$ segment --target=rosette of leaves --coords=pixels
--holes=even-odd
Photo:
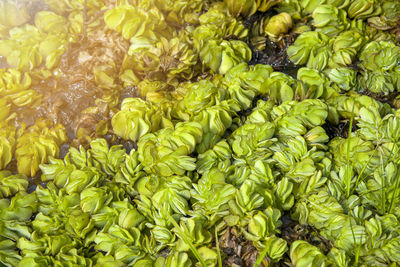
[[[280,135],[284,138],[290,136],[304,135],[307,131],[306,127],[302,123],[301,119],[297,118],[294,116],[287,116],[287,112],[289,112],[290,109],[290,104],[287,106],[282,106],[286,104],[284,103],[280,106],[276,107],[271,111],[273,112],[272,116],[274,120],[276,120],[278,128],[277,127],[278,132],[278,136],[281,136]],[[287,102],[293,104],[295,104],[292,102]],[[285,108],[289,109],[289,110],[284,110]]]
[[[60,264],[60,261],[67,259],[72,263],[79,264],[88,264],[91,262],[90,257],[95,254],[90,255],[84,247],[86,245],[89,249],[93,247],[91,240],[83,241],[93,229],[93,223],[88,213],[83,213],[79,207],[79,194],[75,194],[67,195],[64,189],[59,190],[50,182],[46,189],[39,186],[32,196],[37,196],[38,212],[34,219],[31,220],[32,233],[27,236],[22,236],[18,241],[17,246],[21,251],[22,259],[20,264]],[[68,214],[68,218],[64,215]]]
[[[124,81],[128,80],[136,85],[138,79],[145,77],[162,80],[173,81],[179,77],[190,79],[194,73],[193,68],[197,61],[197,56],[189,44],[188,33],[184,31],[176,32],[166,23],[166,19],[163,13],[155,7],[145,9],[130,5],[122,5],[106,11],[104,18],[106,25],[110,28],[122,34],[125,39],[130,40],[131,45],[125,58],[122,66],[125,72],[121,77]]]
[[[241,110],[246,110],[250,108],[252,104],[252,102],[255,97],[257,92],[256,92],[250,88],[246,88],[242,86],[242,82],[240,78],[234,78],[227,81],[226,81],[224,85],[229,93],[230,100],[233,100],[230,102],[235,102],[236,105],[234,106],[239,106],[240,111]],[[232,105],[232,109],[238,112],[237,108],[233,107],[234,105]]]
[[[125,152],[120,146],[109,147],[103,138],[91,142],[91,147],[88,151],[72,149],[62,162],[54,159],[50,164],[41,166],[44,174],[42,178],[55,181],[47,183],[47,188],[37,187],[36,192],[40,204],[39,212],[32,222],[35,231],[33,235],[20,241],[18,247],[22,250],[25,257],[22,262],[35,260],[43,258],[55,264],[64,258],[79,265],[86,265],[97,261],[101,262],[113,261],[126,264],[133,263],[145,257],[148,250],[155,250],[152,244],[146,244],[147,236],[141,235],[139,229],[143,229],[145,218],[126,197],[126,191],[116,184],[108,182],[104,184],[106,176],[114,176],[115,170],[120,169],[123,163]],[[104,259],[100,251],[108,253],[108,259]],[[163,196],[160,183],[160,187],[153,187]],[[58,240],[54,244],[51,240]],[[145,190],[140,192],[147,194]]]
[[[292,77],[283,73],[279,72],[272,72],[269,78],[265,80],[261,87],[261,92],[269,96],[273,100],[279,103],[286,101],[295,100],[295,89],[297,86],[297,80]]]
[[[226,98],[232,110],[237,111],[241,110],[245,110],[251,107],[254,98],[261,93],[263,93],[263,86],[264,82],[268,79],[273,71],[272,67],[268,65],[264,65],[248,66],[245,62],[236,66],[229,70],[221,81],[223,86],[229,94]],[[215,81],[216,85],[219,86],[218,81]],[[239,110],[236,106],[240,106]]]
[[[143,215],[146,220],[144,221],[145,225],[150,232],[150,242],[143,244],[147,251],[153,255],[154,255],[164,248],[174,246],[176,243],[177,239],[172,230],[174,225],[172,220],[179,220],[181,214],[186,212],[187,205],[187,189],[180,193],[178,188],[184,188],[185,186],[181,187],[177,184],[175,184],[171,192],[173,192],[173,202],[167,204],[169,205],[163,205],[163,203],[157,203],[157,208],[152,202],[151,196],[140,195],[140,199],[136,200],[138,211]],[[175,214],[171,207],[175,207],[184,208],[184,210],[179,211],[179,214]],[[151,181],[146,179],[147,184],[150,185]],[[152,188],[156,188],[156,184],[150,187]],[[161,195],[161,198],[166,197],[165,195]],[[185,201],[180,203],[181,200]],[[175,206],[176,203],[179,206]],[[140,225],[144,227],[144,224]],[[160,195],[158,195],[159,200]]]
[[[173,97],[170,91],[171,89],[170,85],[163,81],[157,81],[159,80],[152,81],[148,79],[144,79],[138,83],[137,88],[140,97],[154,104],[164,105],[162,103],[167,102]],[[128,84],[132,85],[134,83],[125,82],[124,86],[128,86]]]
[[[250,61],[251,57],[251,51],[247,44],[241,41],[237,40],[233,40],[229,41],[225,40],[219,41],[215,40],[211,40],[202,47],[199,53],[200,59],[203,65],[209,68],[213,71],[217,73],[224,74],[228,71],[234,66],[241,63],[245,62],[246,63]]]
[[[311,15],[317,7],[318,7],[320,3],[319,2],[321,1],[311,0],[301,0],[296,2],[299,2],[301,8],[304,15]]]
[[[19,192],[26,191],[26,190],[28,186],[28,182],[25,176],[20,174],[13,175],[10,171],[0,171],[0,198],[8,198],[14,195]]]
[[[211,242],[212,238],[212,234],[208,230],[203,227],[201,220],[197,220],[193,218],[181,218],[179,227],[175,226],[173,230],[177,235],[180,239],[176,244],[176,251],[184,251],[188,252],[190,250],[190,246],[197,248],[199,248],[198,251],[201,256],[205,256],[207,257],[202,257],[204,261],[210,260],[211,262],[206,266],[216,266],[217,255],[214,251],[210,249],[206,250],[207,243]]]
[[[148,10],[131,5],[121,5],[107,11],[104,15],[104,19],[106,26],[120,33],[124,38],[129,40],[133,38],[137,40],[141,38],[150,42],[157,41],[158,38],[163,37],[169,37],[171,33],[171,29],[165,22],[164,15],[155,7]],[[136,44],[132,41],[132,45]]]
[[[275,187],[274,181],[278,181],[278,173],[272,164],[270,164],[272,161],[271,157],[273,153],[259,153],[258,156],[255,152],[249,159],[253,159],[253,161],[249,160],[245,162],[242,157],[232,162],[233,164],[228,167],[228,182],[239,187],[245,182],[249,183],[247,186],[256,193],[261,195],[265,199],[267,204],[277,203],[284,194],[282,193],[286,190],[291,191],[290,184],[288,188],[278,188],[280,186]],[[273,200],[272,193],[277,193],[277,199]],[[291,205],[289,200],[285,208]],[[259,188],[263,188],[266,190],[259,190]],[[288,199],[290,192],[286,196]],[[279,190],[283,189],[283,191]]]
[[[318,248],[310,244],[306,241],[302,240],[298,240],[293,242],[290,248],[290,257],[292,262],[296,267],[317,266],[326,266],[328,265],[326,257]]]
[[[106,230],[113,224],[118,222],[119,213],[124,207],[128,211],[133,207],[124,201],[120,201],[123,197],[123,192],[114,185],[100,186],[100,183],[93,183],[80,192],[71,192],[68,194],[61,186],[59,191],[51,181],[47,190],[39,187],[36,191],[41,202],[40,214],[33,225],[38,233],[47,234],[51,234],[56,231],[62,231],[65,224],[74,224],[70,232],[74,237],[85,238],[90,232],[94,226]],[[79,216],[82,216],[83,221],[91,224],[85,229],[86,225],[82,224],[77,228]],[[74,218],[70,220],[63,218],[63,213],[71,214]],[[44,225],[49,229],[39,229],[40,225]],[[59,223],[59,225],[51,225],[51,221]],[[115,201],[115,203],[110,202]]]
[[[330,86],[330,82],[325,75],[314,69],[304,68],[300,68],[297,73],[297,77],[298,81],[295,93],[295,100],[302,100],[307,98],[316,99],[320,98],[321,99],[328,99],[338,95],[337,89]]]
[[[247,231],[244,232],[244,235],[248,240],[261,242],[263,241],[268,242],[268,239],[271,243],[271,237],[276,237],[275,234],[280,232],[279,227],[281,224],[280,217],[281,215],[279,210],[274,208],[269,207],[263,211],[259,211],[254,214],[249,221],[247,227]],[[275,255],[279,258],[281,256]],[[282,249],[285,250],[285,248]]]
[[[295,118],[300,121],[304,128],[308,128],[310,129],[314,127],[323,125],[324,124],[328,114],[328,107],[325,103],[320,100],[316,99],[308,99],[301,101],[289,101],[285,102],[279,106],[274,107],[272,111],[272,118],[278,120],[278,127],[286,127],[286,123],[281,123],[287,118]],[[291,136],[292,132],[290,130],[285,134],[283,129],[278,132],[286,135]]]
[[[364,226],[358,224],[354,217],[346,214],[343,208],[335,198],[331,196],[325,190],[321,190],[318,194],[311,195],[296,204],[296,212],[292,215],[302,223],[307,223],[314,226],[319,230],[321,235],[334,243],[336,247],[352,254],[356,252],[355,248],[364,245],[366,242],[366,230]],[[358,200],[356,196],[354,200]],[[353,205],[357,206],[357,202]]]
[[[243,1],[224,0],[224,2],[226,5],[231,15],[236,17],[241,16],[248,17],[254,14],[257,10],[257,6],[256,1],[250,0],[252,1],[248,1],[242,0]]]
[[[257,169],[246,181],[241,184],[240,188],[236,191],[235,198],[228,202],[231,211],[230,215],[225,217],[224,220],[228,225],[237,227],[244,235],[247,239],[253,241],[257,247],[264,247],[268,248],[269,256],[272,260],[281,258],[286,249],[286,243],[276,238],[275,234],[280,232],[279,227],[282,223],[280,220],[281,213],[277,208],[269,206],[275,203],[272,189],[264,190],[258,190],[257,188],[261,187],[268,188],[267,182],[262,181],[261,169],[259,174],[261,179],[256,181],[252,179],[252,175],[256,175]],[[269,248],[274,242],[277,247],[271,250]]]
[[[117,224],[110,226],[109,230],[97,234],[94,240],[96,244],[95,249],[97,250],[113,256],[116,260],[121,262],[126,265],[130,264],[134,264],[138,261],[143,259],[146,257],[145,244],[145,240],[147,236],[143,233],[136,227],[129,227],[125,228]]]
[[[145,170],[151,173],[155,173],[164,176],[169,176],[175,174],[180,175],[184,174],[187,170],[191,171],[195,169],[195,159],[189,156],[194,151],[197,144],[201,142],[203,135],[202,127],[199,123],[193,122],[182,122],[176,124],[175,127],[170,127],[164,128],[153,134],[147,134],[141,137],[138,143],[139,160],[143,165]]]
[[[371,91],[371,92],[380,94],[387,95],[399,89],[397,82],[398,76],[397,78],[397,73],[383,72],[377,71],[379,72],[371,72],[367,71],[362,74],[364,75],[359,76],[359,83],[361,87],[365,90]]]
[[[312,14],[313,10],[316,8],[317,4],[312,4],[317,1],[309,1],[289,0],[283,0],[281,4],[276,7],[277,12],[286,12],[290,14],[293,19],[300,19],[305,16],[308,15]]]
[[[58,157],[60,145],[66,141],[67,139],[64,127],[61,125],[57,125],[53,127],[51,122],[44,120],[37,120],[34,125],[26,129],[20,137],[18,137],[15,153],[15,157],[17,161],[18,172],[30,176],[34,176],[39,169],[39,165],[47,162],[50,157]]]
[[[7,0],[0,2],[0,38],[7,38],[9,29],[25,24],[30,18],[26,6],[17,3],[12,1]]]
[[[327,180],[319,173],[313,177],[307,178],[313,175],[317,168],[325,173],[329,172],[329,162],[323,161],[324,153],[314,151],[318,148],[326,148],[323,144],[329,140],[323,128],[315,126],[323,124],[327,114],[325,106],[321,111],[316,105],[313,109],[310,104],[310,106],[305,105],[291,111],[287,109],[281,116],[277,116],[274,123],[269,122],[269,116],[260,112],[260,108],[248,117],[250,120],[237,129],[231,136],[232,150],[236,156],[235,158],[245,161],[251,166],[253,161],[258,163],[254,167],[256,172],[247,174],[247,171],[240,174],[234,171],[235,166],[234,164],[228,170],[234,172],[235,182],[241,184],[247,177],[257,179],[257,172],[261,172],[262,168],[258,159],[265,160],[269,162],[273,162],[282,174],[286,174],[290,179],[301,184],[298,195],[312,192]],[[290,207],[290,202],[289,197],[293,188],[293,183],[286,179],[279,182],[277,188],[274,189],[278,205],[282,205],[285,209]],[[281,122],[287,121],[289,116],[291,119],[300,118],[291,124],[298,123],[290,129],[286,125]],[[303,120],[301,113],[308,109],[315,110],[307,115],[307,119],[316,118],[311,121]],[[279,142],[280,139],[284,140],[289,137],[287,146]],[[296,135],[305,134],[306,140]],[[306,127],[310,127],[312,129],[306,134]],[[266,173],[271,172],[270,168],[265,167]],[[308,143],[312,148],[309,152],[307,148]],[[271,187],[267,184],[258,185],[264,187]],[[276,129],[276,123],[278,125],[279,133]],[[248,142],[249,138],[256,142]],[[264,179],[269,175],[263,174]],[[279,113],[276,109],[274,113]],[[322,117],[317,120],[320,115]],[[272,160],[268,158],[272,156]]]
[[[281,152],[276,152],[273,157],[274,162],[279,169],[291,180],[297,182],[301,182],[314,174],[316,170],[316,163],[318,162],[318,158],[312,157],[315,156],[310,154],[316,150],[316,146],[308,151],[306,139],[298,136],[288,142],[287,146],[281,146],[282,150]],[[275,146],[271,149],[275,150]]]
[[[158,44],[157,47],[162,47],[160,55],[161,64],[160,67],[166,73],[167,81],[174,81],[175,77],[180,77],[188,80],[192,78],[196,71],[195,65],[197,64],[198,60],[198,56],[194,50],[186,39],[185,34],[181,34],[167,42],[162,38],[162,46]]]
[[[273,122],[265,121],[264,122],[252,123],[247,123],[243,125],[234,131],[230,139],[232,150],[236,156],[241,157],[249,158],[249,161],[251,161],[251,155],[256,154],[253,156],[271,153],[269,148],[277,139],[273,139],[275,132],[276,128]]]
[[[168,126],[172,126],[172,122],[168,119],[168,115],[161,109],[150,103],[139,98],[125,98],[121,105],[121,110],[113,116],[111,122],[115,133],[125,139],[136,141],[142,136],[148,133],[154,132],[160,129]]]
[[[274,40],[275,39],[279,37],[280,35],[288,33],[288,32],[293,26],[293,22],[291,17],[290,14],[286,13],[287,12],[283,12],[279,14],[272,17],[267,21],[264,22],[265,26],[264,30],[266,34]]]
[[[198,155],[196,163],[196,169],[198,173],[203,173],[210,170],[215,167],[218,167],[218,169],[225,170],[231,165],[232,153],[230,145],[224,140],[222,140],[212,147],[214,148],[208,150],[203,153]]]
[[[18,253],[18,251],[14,242],[9,239],[2,238],[0,242],[0,245],[2,250],[0,258],[0,262],[5,266],[17,266],[21,258],[21,257]]]
[[[4,250],[1,254],[0,259],[3,265],[8,266],[16,266],[21,259],[21,256],[17,250],[17,240],[22,237],[28,238],[32,231],[30,224],[31,216],[37,212],[37,199],[35,194],[28,194],[22,190],[10,199],[1,199],[0,228],[0,232],[2,237],[0,242]]]
[[[41,11],[35,14],[35,27],[29,24],[11,29],[9,32],[9,39],[3,40],[0,41],[0,55],[6,58],[9,66],[22,71],[30,71],[44,63],[47,69],[51,69],[57,65],[68,44],[67,36],[68,25],[65,18],[49,11]]]
[[[400,48],[391,42],[385,41],[373,41],[364,46],[365,47],[361,50],[360,57],[361,62],[359,65],[363,70],[363,74],[360,78],[360,82],[363,88],[373,92],[386,94],[386,95],[395,90],[398,90],[398,76],[397,65],[399,61]]]
[[[369,71],[388,71],[393,70],[395,66],[397,66],[400,59],[400,47],[396,46],[393,42],[382,41],[378,42],[376,41],[372,41],[365,45],[361,51],[359,57],[361,61],[360,65],[364,70]]]
[[[24,239],[20,239],[18,245],[24,254],[26,253],[19,263],[18,267],[19,266],[29,265],[38,266],[60,265],[68,259],[69,264],[84,265],[88,265],[93,264],[91,259],[81,255],[79,255],[83,253],[75,248],[79,243],[66,236],[55,235],[51,236],[38,237],[34,233],[31,242]],[[47,253],[44,250],[39,248],[46,246],[45,244],[50,244],[53,254]],[[53,239],[57,240],[57,244],[52,242]]]
[[[196,150],[198,153],[202,153],[210,148],[220,140],[228,128],[230,128],[232,124],[232,118],[234,114],[229,105],[229,102],[224,102],[223,104],[214,106],[209,108],[205,109],[197,115],[193,117],[192,121],[198,123],[201,127],[203,133],[202,137],[203,137],[202,141],[197,145]]]
[[[348,8],[347,12],[349,17],[353,19],[365,19],[371,17],[373,17],[381,14],[382,10],[381,3],[381,1],[373,0],[354,0],[356,1],[352,1]]]
[[[200,16],[200,25],[193,32],[193,44],[198,54],[203,65],[211,70],[224,74],[232,67],[242,62],[248,62],[251,58],[251,52],[247,45],[243,42],[238,40],[223,40],[226,39],[239,39],[241,40],[247,37],[248,31],[243,24],[235,19],[230,17],[223,3],[215,3],[207,12]]]
[[[339,137],[332,139],[329,143],[330,151],[333,155],[333,161],[337,167],[350,165],[352,167],[359,173],[369,173],[380,164],[377,152],[374,145],[371,141],[364,140],[356,135],[352,134],[350,138],[346,139]],[[344,154],[336,154],[340,152]]]
[[[332,48],[333,52],[332,57],[332,61],[328,63],[331,68],[334,68],[338,66],[347,66],[352,64],[357,54],[361,48],[364,43],[365,38],[363,36],[358,30],[351,30],[345,31],[341,33],[334,39]]]
[[[366,140],[372,141],[376,144],[391,143],[397,144],[399,141],[399,122],[398,114],[388,114],[382,117],[376,109],[370,108],[362,107],[359,114],[359,118],[357,122],[357,126],[359,127],[358,132],[361,137]]]
[[[202,32],[202,35],[206,35],[211,39],[221,39],[217,37],[220,36],[224,39],[232,38],[239,39],[244,41],[248,34],[248,30],[241,21],[231,17],[225,6],[223,2],[216,2],[203,14],[199,18],[200,26],[195,29],[195,32],[198,31]],[[201,38],[198,34],[194,34],[194,44],[197,50],[204,45],[208,38]],[[203,44],[200,47],[197,43]],[[215,31],[218,34],[214,34]]]
[[[396,21],[397,21],[400,14],[400,3],[396,1],[392,1],[388,0],[390,1],[383,1],[382,6],[382,13],[380,16],[372,17],[368,18],[368,23],[370,26],[379,30],[389,30],[395,27],[396,25]]]
[[[37,212],[37,199],[35,194],[28,194],[25,192],[19,192],[11,199],[2,199],[1,202],[0,225],[1,239],[0,244],[3,249],[0,258],[1,263],[6,266],[16,266],[22,258],[17,247],[17,240],[20,238],[28,238],[31,234],[32,230],[30,226],[30,220],[32,215]]]
[[[363,204],[377,213],[381,215],[384,215],[388,213],[397,214],[397,211],[395,211],[395,207],[399,205],[398,200],[398,196],[400,192],[399,184],[400,185],[398,170],[398,165],[392,161],[387,162],[381,162],[383,166],[375,170],[371,175],[364,178],[359,184],[357,191],[361,197],[360,197]]]
[[[165,17],[167,22],[176,25],[182,25],[185,23],[193,24],[197,24],[199,19],[198,14],[201,13],[204,7],[207,7],[207,5],[204,1],[198,0],[193,1],[187,0],[174,1],[170,0],[156,0],[156,4],[159,9],[166,14]]]
[[[268,262],[273,262],[271,263],[279,262],[284,255],[287,251],[288,250],[287,243],[284,239],[280,238],[275,235],[266,238],[264,245],[263,243],[262,246],[264,247],[262,251],[266,251],[266,255],[268,258]]]
[[[15,69],[0,69],[0,96],[4,99],[9,100],[13,105],[17,107],[21,107],[28,106],[33,107],[38,104],[41,100],[41,95],[37,94],[35,90],[29,88],[31,87],[32,80],[29,73],[22,73]]]
[[[253,217],[258,213],[264,210],[265,214],[270,218],[270,224],[266,227],[270,228],[258,237],[255,233],[251,238],[253,241],[262,240],[273,233],[277,232],[276,226],[281,224],[280,220],[280,213],[275,208],[276,202],[278,202],[274,195],[276,189],[273,185],[274,178],[270,166],[261,159],[256,161],[253,165],[240,164],[240,169],[235,169],[235,165],[232,165],[228,170],[228,181],[238,187],[233,200],[229,201],[229,207],[231,211],[230,215],[224,218],[228,225],[239,227],[240,230],[251,236],[252,234],[247,231],[247,227]],[[276,192],[276,198],[279,198],[283,192]],[[290,192],[284,192],[289,194],[290,196]],[[262,218],[264,216],[260,214]],[[263,190],[258,189],[263,188]]]
[[[330,120],[336,121],[337,124],[340,118],[348,119],[352,119],[359,117],[361,108],[373,108],[377,109],[380,115],[384,116],[389,113],[391,113],[390,106],[386,103],[384,104],[376,100],[371,97],[364,95],[359,95],[353,91],[349,91],[348,95],[341,95],[333,97],[327,100],[330,110]]]
[[[256,21],[255,21],[251,30],[250,38],[249,41],[253,48],[259,51],[263,51],[266,47],[266,43],[267,39],[265,32],[264,34],[264,29],[265,25],[264,21],[269,20],[267,19],[269,18],[265,17],[260,20]]]
[[[124,156],[126,154],[125,149],[123,149],[121,145],[116,145],[109,147],[105,139],[96,139],[90,143],[90,148],[88,151],[93,162],[93,166],[97,167],[97,169],[101,169],[106,175],[110,176],[114,176],[119,170],[125,159]]]
[[[309,31],[301,34],[296,40],[294,44],[290,46],[287,50],[288,57],[294,64],[299,65],[305,65],[309,68],[313,68],[319,70],[324,70],[327,65],[332,53],[329,44],[329,37],[322,33],[314,31]]]
[[[185,84],[185,95],[183,99],[179,100],[173,110],[173,116],[186,121],[198,114],[205,109],[211,107],[224,100],[228,97],[227,92],[221,88],[217,87],[213,82],[206,80],[202,80],[195,83]]]
[[[1,202],[2,211],[0,214],[0,223],[1,225],[0,230],[3,237],[14,241],[23,236],[25,237],[30,236],[31,230],[28,224],[30,220],[32,215],[37,212],[38,203],[37,198],[35,194],[28,194],[24,191],[18,193],[10,199],[2,199]]]
[[[350,26],[348,20],[347,22],[346,13],[343,9],[339,9],[332,5],[320,5],[313,11],[312,16],[313,20],[312,23],[315,28],[316,26],[316,30],[323,33],[330,37],[338,36],[336,35],[341,32]]]
[[[366,27],[365,29],[365,33],[366,31],[368,37],[372,40],[379,42],[382,41],[395,42],[397,41],[393,38],[396,38],[395,35],[391,34],[390,31],[381,31],[371,27]]]
[[[241,86],[245,89],[250,89],[258,93],[262,92],[261,91],[261,87],[265,80],[270,76],[273,71],[273,69],[271,66],[258,64],[253,66],[247,66],[247,64],[242,64],[242,66],[239,64],[226,74],[224,79],[229,81],[231,75],[234,77],[240,77]]]
[[[204,173],[198,181],[192,185],[191,193],[193,214],[195,217],[202,218],[202,217],[207,218],[206,227],[213,226],[218,223],[226,216],[230,214],[228,202],[233,199],[236,191],[235,187],[227,182],[224,174],[214,167],[208,171]]]
[[[197,55],[189,44],[187,34],[182,31],[181,34],[168,39],[160,36],[156,42],[150,41],[142,37],[133,37],[131,40],[131,44],[126,58],[123,63],[123,69],[125,69],[125,75],[121,77],[125,80],[129,79],[131,81],[130,85],[136,85],[136,81],[138,78],[147,77],[151,79],[165,80],[170,83],[177,84],[177,79],[180,78],[189,79],[196,73],[194,68],[197,63],[198,59]]]
[[[324,176],[328,174],[331,168],[331,162],[328,156],[324,151],[324,147],[323,142],[327,140],[327,135],[323,132],[320,133],[319,147],[317,143],[307,150],[307,143],[303,138],[298,137],[288,143],[286,147],[282,146],[282,151],[276,151],[276,148],[271,149],[275,152],[273,156],[273,161],[284,177],[279,183],[277,192],[280,199],[280,205],[286,209],[291,207],[294,202],[294,198],[298,199],[317,192],[323,187],[327,180]],[[289,201],[289,203],[284,202],[284,200]],[[323,139],[325,134],[325,140]]]
[[[218,27],[220,25],[209,24],[205,24],[207,25],[201,25],[197,27],[193,30],[193,45],[197,52],[201,50],[210,40],[222,40],[224,37],[224,33],[222,28]]]
[[[377,215],[365,221],[366,228],[367,234],[367,241],[365,245],[361,248],[360,253],[360,257],[366,265],[388,265],[397,263],[399,260],[397,253],[399,246],[399,224],[398,220],[393,214],[388,214],[383,216],[379,216]],[[375,239],[379,242],[374,242]]]
[[[149,221],[154,223],[151,228],[154,230],[153,233],[157,241],[167,244],[173,242],[174,237],[170,237],[168,241],[163,235],[158,231],[158,227],[166,227],[169,229],[170,224],[165,216],[164,212],[187,215],[189,211],[189,204],[191,184],[191,179],[186,176],[178,176],[160,177],[152,176],[150,180],[146,178],[139,182],[137,189],[141,196],[141,200],[138,204],[141,210],[148,219]],[[150,210],[153,211],[149,214],[143,211],[147,201],[151,201],[151,205]],[[157,185],[153,183],[157,181]],[[159,222],[164,221],[163,224]]]
[[[315,9],[321,5],[330,5],[335,7],[339,9],[345,9],[350,4],[350,0],[283,0],[281,4],[275,8],[280,12],[287,12],[295,19],[301,19],[310,16],[315,10]]]
[[[343,67],[339,67],[341,68],[336,68],[328,70],[328,75],[329,79],[333,82],[341,89],[346,91],[353,90],[358,91],[360,87],[357,77],[357,72],[351,69]]]
[[[117,174],[129,174],[124,172],[128,166],[135,169],[136,165],[132,166],[131,158],[126,155],[125,150],[119,145],[109,147],[107,143],[104,139],[95,139],[90,144],[90,149],[86,150],[82,147],[78,150],[72,147],[63,160],[51,158],[49,164],[44,164],[40,165],[43,174],[41,178],[44,182],[53,181],[56,186],[60,188],[63,187],[69,193],[76,191],[82,191],[84,188],[99,184],[103,181],[105,177],[113,177]],[[119,183],[122,180],[116,179]]]

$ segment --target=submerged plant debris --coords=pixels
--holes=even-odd
[[[400,61],[400,2],[395,0],[124,0],[0,0],[0,266],[134,266],[138,267],[215,266],[340,266],[396,266],[400,264]]]

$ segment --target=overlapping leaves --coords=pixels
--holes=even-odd
[[[296,79],[264,65],[247,66],[252,52],[245,42],[248,31],[240,19],[259,11],[264,12],[281,1],[227,1],[214,3],[206,1],[141,1],[121,0],[105,13],[104,20],[108,28],[122,35],[131,45],[125,57],[119,78],[125,85],[136,86],[141,98],[125,98],[110,122],[115,134],[134,143],[128,154],[121,144],[109,147],[105,139],[96,139],[86,148],[71,148],[63,160],[58,160],[59,148],[66,139],[64,128],[39,119],[32,127],[16,129],[12,123],[12,107],[34,106],[39,98],[30,88],[31,76],[26,71],[55,67],[66,47],[69,34],[84,33],[82,10],[90,17],[95,9],[108,8],[103,1],[48,1],[49,7],[55,12],[43,11],[36,14],[35,25],[20,26],[14,19],[17,10],[6,2],[2,4],[11,14],[7,23],[2,22],[5,13],[0,13],[0,36],[10,35],[0,42],[0,53],[14,69],[0,71],[0,117],[3,121],[0,133],[0,168],[6,168],[12,160],[14,150],[19,172],[31,177],[41,168],[44,186],[40,185],[31,194],[24,176],[5,171],[0,172],[0,262],[8,266],[54,266],[194,266],[197,262],[214,267],[219,263],[216,239],[228,230],[249,241],[267,257],[268,264],[290,259],[294,266],[394,265],[400,263],[399,212],[400,181],[398,151],[400,137],[398,113],[388,105],[358,94],[354,90],[366,90],[387,95],[399,88],[399,50],[392,35],[373,30],[380,28],[388,30],[394,27],[398,7],[394,1],[366,0],[282,1],[277,10],[286,12],[267,20],[266,35],[278,39],[288,32],[293,20],[308,15],[315,30],[302,33],[288,50],[289,59],[297,65],[307,66],[298,70]],[[326,246],[299,240],[287,240],[281,227],[290,214],[292,220],[311,227]],[[101,66],[94,72],[100,86],[111,85],[118,80],[117,73]],[[346,134],[332,138],[332,125],[349,127]],[[187,82],[203,70],[214,75]],[[365,18],[374,29],[364,23]]]

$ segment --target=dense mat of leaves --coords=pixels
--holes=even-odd
[[[371,97],[374,93],[381,97],[397,93],[400,85],[400,51],[397,34],[400,15],[400,4],[393,0],[299,0],[215,1],[121,0],[117,1],[45,0],[45,10],[29,11],[33,4],[44,4],[40,0],[15,2],[4,0],[0,2],[0,54],[7,67],[0,69],[0,263],[7,266],[220,266],[227,263],[228,251],[219,248],[228,236],[247,241],[258,252],[256,265],[325,266],[395,266],[400,263],[400,112],[395,108],[399,99],[386,103]],[[287,58],[299,68],[293,77],[263,64],[249,65],[253,51],[259,52],[270,42],[282,47],[289,36],[299,36],[287,50]],[[83,81],[83,91],[96,98],[79,111],[72,138],[67,123],[61,124],[63,104],[53,99],[60,95],[72,103],[76,96],[72,93],[78,81]],[[311,238],[287,238],[287,220],[311,230]],[[56,113],[44,113],[48,118],[24,118],[27,113],[42,110],[49,104]],[[59,159],[63,144],[72,140],[68,152]],[[249,31],[244,20],[260,16]],[[28,178],[40,173],[40,181],[33,186]],[[125,88],[134,88],[136,95],[123,96]],[[72,87],[57,87],[70,82]],[[333,130],[344,126],[338,135]]]
[[[116,115],[125,127],[130,127],[129,111],[138,120],[132,129],[143,129],[133,132],[128,128],[124,131],[134,134],[125,136],[138,142],[137,149],[128,153],[120,146],[109,147],[103,138],[92,141],[89,149],[71,149],[64,160],[51,159],[50,164],[41,165],[42,180],[47,182],[46,187],[39,186],[32,194],[24,193],[26,186],[22,178],[20,185],[10,186],[10,179],[17,180],[5,172],[1,187],[5,197],[19,191],[11,200],[4,199],[1,220],[4,225],[2,235],[9,251],[2,259],[5,264],[36,265],[41,266],[62,264],[83,265],[102,264],[146,266],[164,266],[191,265],[197,261],[192,251],[197,251],[208,267],[218,261],[216,247],[210,246],[215,234],[220,235],[229,227],[233,227],[261,250],[266,248],[266,255],[271,262],[278,262],[289,249],[287,242],[280,237],[281,215],[287,211],[293,211],[292,216],[301,223],[313,225],[333,246],[328,256],[304,241],[295,241],[290,248],[290,257],[296,266],[331,264],[345,266],[356,261],[369,265],[389,264],[398,261],[398,195],[400,191],[398,174],[398,115],[394,110],[366,96],[341,96],[335,86],[325,100],[346,104],[342,106],[329,105],[318,99],[291,100],[259,100],[248,116],[239,114],[251,107],[256,96],[263,94],[263,85],[274,79],[275,72],[268,66],[259,65],[252,67],[242,64],[230,70],[225,76],[216,76],[212,79],[186,85],[186,96],[178,101],[165,101],[159,107],[157,116],[151,116],[152,103],[134,98],[123,101],[129,108],[121,110],[129,116]],[[346,139],[338,137],[330,140],[323,127],[330,117],[345,118],[349,114],[359,128]],[[314,87],[301,80],[292,80],[307,91]],[[169,258],[158,256],[166,248],[169,252]]]
[[[379,30],[389,30],[395,28],[400,8],[400,2],[388,0],[382,1],[325,1],[322,6],[316,1],[295,1],[285,1],[280,9],[289,12],[293,17],[300,16],[303,12],[311,15],[311,26],[316,27],[314,31],[306,27],[301,29],[301,34],[293,45],[287,51],[290,60],[296,64],[302,65],[322,71],[329,75],[333,81],[341,84],[342,89],[351,88],[355,90],[369,91],[385,95],[398,90],[399,70],[397,64],[400,53],[400,48],[395,45],[395,36]],[[357,64],[357,69],[347,68]]]

